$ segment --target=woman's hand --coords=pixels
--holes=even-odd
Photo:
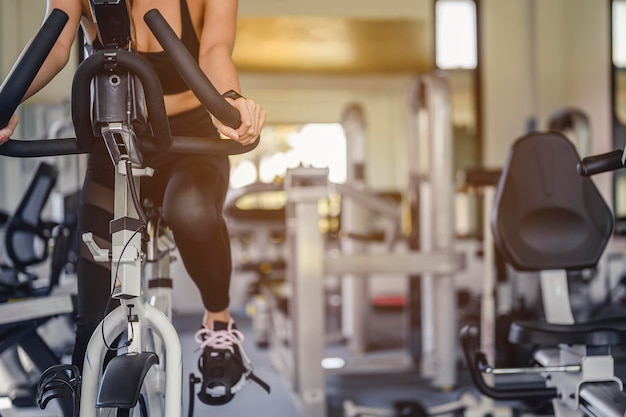
[[[13,134],[16,128],[18,123],[18,119],[16,115],[12,115],[6,127],[0,129],[0,145],[4,144],[7,140],[8,141]]]
[[[242,97],[235,99],[227,98],[226,100],[239,111],[241,119],[241,124],[238,129],[234,129],[225,125],[217,119],[213,117],[213,121],[218,130],[222,135],[239,142],[243,145],[247,145],[255,142],[258,138],[265,123],[266,115],[266,110],[253,100]]]

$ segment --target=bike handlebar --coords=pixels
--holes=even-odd
[[[92,78],[106,67],[122,67],[134,73],[145,87],[147,112],[150,116],[150,124],[153,136],[137,134],[143,150],[185,153],[201,153],[219,155],[241,154],[253,150],[258,144],[259,140],[249,145],[244,145],[232,140],[189,137],[172,137],[163,99],[163,91],[157,75],[149,63],[138,55],[121,49],[99,51],[85,59],[77,69],[72,86],[72,117],[77,138],[34,140],[9,140],[0,147],[0,155],[16,157],[33,157],[65,155],[104,151],[100,138],[94,135],[91,119],[90,83]],[[225,100],[214,87],[162,16],[155,8],[146,14],[145,20],[184,79],[206,110],[231,127],[237,128],[241,124],[239,112]],[[5,126],[17,107],[62,30],[67,20],[67,14],[55,8],[46,20],[16,66],[16,70],[10,74],[0,91],[0,126]],[[17,71],[26,65],[28,70]]]
[[[228,126],[237,129],[241,123],[239,112],[225,100],[210,82],[206,76],[199,68],[195,60],[157,9],[153,9],[144,14],[144,20],[157,39],[172,62],[174,66],[189,87],[196,95],[202,105],[218,119]]]
[[[54,44],[60,35],[69,18],[66,13],[58,9],[54,9],[43,24],[22,57],[13,70],[0,91],[0,127],[4,127],[8,124],[9,120],[19,105],[29,87],[36,75],[39,69],[51,51]]]

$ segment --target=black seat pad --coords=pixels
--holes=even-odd
[[[544,321],[524,321],[514,322],[511,326],[509,333],[509,342],[519,344],[530,344],[553,345],[562,344],[596,346],[614,346],[626,343],[626,319],[622,317],[613,317],[581,323],[569,324],[551,324]]]
[[[578,175],[576,168],[579,161],[579,157],[572,143],[562,134],[556,132],[531,133],[516,141],[511,148],[500,181],[494,204],[491,224],[495,242],[508,263],[520,271],[533,271],[563,269],[574,270],[592,267],[596,265],[611,235],[613,226],[613,215],[591,179]]]
[[[498,185],[491,222],[495,242],[505,260],[518,271],[569,270],[579,270],[595,267],[611,236],[613,228],[613,214],[590,178],[580,176],[577,172],[577,165],[580,160],[573,144],[559,132],[539,132],[526,135],[515,142],[511,148]],[[516,343],[549,344],[616,345],[626,343],[626,320],[615,318],[575,324],[551,324],[544,321],[520,321],[512,324],[509,334],[509,342]]]

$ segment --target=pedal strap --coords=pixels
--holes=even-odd
[[[269,394],[270,392],[270,386],[264,381],[254,374],[253,369],[248,367],[237,358],[237,356],[233,356],[233,357],[239,365],[244,371],[244,375],[247,380],[250,380],[256,383],[261,387]]]
[[[270,388],[269,384],[268,384],[260,378],[254,374],[252,370],[248,370],[246,373],[246,379],[248,379],[256,383],[261,387],[269,394],[270,392]]]

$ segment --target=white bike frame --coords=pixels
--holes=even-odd
[[[148,242],[148,254],[143,251],[141,243],[141,233],[125,226],[112,233],[112,251],[97,247],[90,232],[84,235],[83,239],[97,261],[111,262],[111,280],[112,296],[120,301],[120,305],[107,315],[93,333],[88,345],[83,366],[80,412],[80,417],[95,417],[101,414],[95,406],[103,370],[103,361],[108,348],[104,341],[110,342],[125,331],[129,341],[128,354],[153,351],[159,356],[159,365],[153,366],[144,380],[142,392],[146,398],[151,415],[161,415],[169,417],[180,417],[182,412],[181,402],[182,394],[182,352],[179,337],[171,321],[171,289],[157,288],[158,295],[147,288],[148,278],[144,272],[148,270],[159,274],[169,271],[169,254],[159,255],[158,242]],[[119,161],[115,175],[115,198],[113,227],[123,219],[125,224],[139,224],[139,217],[131,198],[124,161]],[[132,168],[134,185],[139,195],[139,176],[152,174],[151,168]],[[156,266],[145,267],[144,259],[154,261]],[[162,357],[166,351],[167,358]]]

